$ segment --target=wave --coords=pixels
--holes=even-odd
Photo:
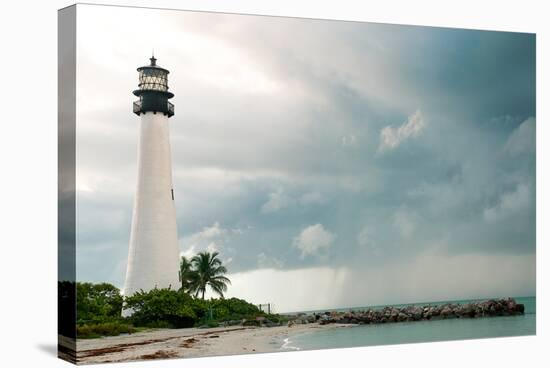
[[[299,347],[295,346],[292,345],[293,342],[288,338],[285,338],[281,347],[282,350],[292,350],[296,351],[301,350]]]

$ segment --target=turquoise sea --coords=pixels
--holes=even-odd
[[[303,350],[354,347],[425,342],[517,336],[532,335],[536,334],[536,297],[515,297],[516,301],[525,305],[525,315],[511,316],[491,317],[472,319],[454,319],[396,323],[372,325],[359,325],[347,328],[341,328],[326,330],[309,331],[286,340],[282,342],[282,350]],[[474,300],[459,300],[454,301],[423,303],[414,303],[418,305],[453,303],[467,303]],[[368,309],[368,307],[352,309],[356,310]],[[350,310],[344,308],[338,310]]]

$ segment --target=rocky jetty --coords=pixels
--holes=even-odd
[[[315,321],[322,325],[331,323],[352,324],[373,324],[429,320],[460,318],[477,318],[486,317],[519,315],[524,314],[524,305],[518,303],[512,298],[506,299],[493,299],[482,301],[463,304],[423,305],[410,305],[402,307],[387,306],[387,307],[357,311],[341,312],[326,312],[303,318],[298,318],[297,321],[305,320],[306,323]]]

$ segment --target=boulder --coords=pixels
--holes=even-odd
[[[440,315],[445,318],[449,318],[453,313],[452,309],[448,306],[446,306],[441,310]]]
[[[468,304],[468,305],[462,307],[460,311],[460,316],[462,317],[469,318],[473,318],[475,315],[475,310],[472,305]]]
[[[516,312],[520,314],[524,314],[524,310],[525,310],[524,304],[516,304],[515,309]]]

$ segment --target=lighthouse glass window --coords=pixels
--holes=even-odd
[[[149,90],[168,91],[167,72],[161,69],[151,68],[145,68],[139,71],[139,84],[140,88],[145,90]]]
[[[76,163],[76,280],[76,362],[83,363],[304,350],[535,334],[536,181],[535,164],[535,34],[292,18],[77,4]]]

